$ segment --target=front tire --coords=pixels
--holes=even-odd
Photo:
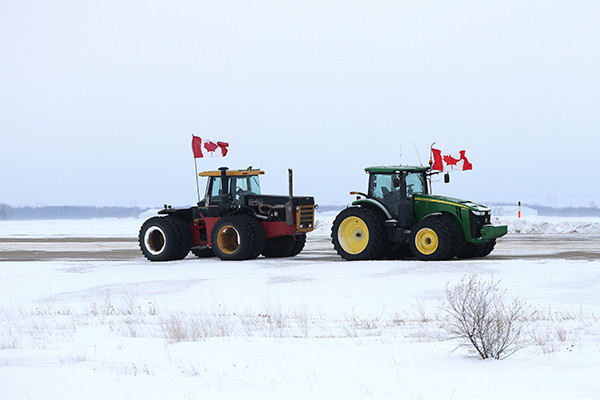
[[[384,243],[384,222],[382,217],[378,214],[367,208],[359,207],[349,207],[338,214],[334,221],[331,234],[332,242],[337,253],[346,260],[371,260],[382,259],[385,248]]]
[[[414,225],[411,232],[409,243],[410,250],[417,259],[425,261],[440,260],[445,260],[454,256],[455,250],[453,247],[455,241],[450,231],[442,219],[430,217],[425,218]]]
[[[497,241],[495,239],[489,242],[476,244],[472,243],[467,244],[462,248],[461,248],[457,255],[458,258],[465,259],[484,257],[490,254],[493,250]]]
[[[304,247],[306,240],[306,235],[302,234],[303,235],[293,236],[291,235],[278,237],[267,239],[262,253],[266,257],[270,258],[289,257],[293,257],[300,253]]]
[[[247,215],[233,215],[231,216],[226,216],[217,221],[212,230],[211,236],[213,252],[222,260],[245,260],[257,258],[263,249],[265,244],[264,233],[259,223],[253,218]]]

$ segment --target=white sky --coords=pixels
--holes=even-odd
[[[483,202],[503,201],[562,206],[600,204],[597,166],[600,120],[600,3],[596,1],[311,1],[7,1],[0,4],[0,134],[0,202],[15,205],[189,205],[197,201],[190,134],[230,142],[230,157],[198,161],[199,171],[225,165],[235,168],[262,167],[267,171],[262,183],[265,192],[286,194],[287,167],[294,168],[296,194],[314,195],[319,204],[346,204],[350,199],[349,190],[366,190],[365,166],[398,163],[418,164],[416,145],[425,164],[429,146],[434,140],[443,151],[466,149],[474,171],[454,174],[450,185],[435,185],[436,192]]]

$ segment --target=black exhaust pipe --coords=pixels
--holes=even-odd
[[[293,174],[292,169],[288,169],[289,187],[289,198],[285,205],[286,219],[286,224],[289,226],[295,225],[295,221],[294,214],[295,208],[293,202]]]
[[[228,167],[220,167],[219,169],[221,172],[221,189],[219,206],[218,208],[221,215],[222,216],[230,212],[231,207],[231,203],[229,193],[229,188],[227,174]]]

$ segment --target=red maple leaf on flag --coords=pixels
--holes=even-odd
[[[219,147],[214,142],[210,141],[206,141],[204,144],[204,148],[209,152],[212,153]]]
[[[444,155],[443,157],[443,161],[449,166],[456,166],[459,161],[460,161],[449,155]]]

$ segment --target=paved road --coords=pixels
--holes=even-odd
[[[143,259],[136,239],[120,238],[70,238],[0,238],[0,261],[91,260],[110,260],[114,261],[125,260]],[[547,235],[543,236],[523,235],[510,235],[499,240],[495,250],[486,259],[494,260],[513,259],[586,259],[591,260],[600,259],[600,236],[574,235]],[[309,238],[306,247],[301,256],[318,261],[342,261],[335,252],[328,238],[321,237]]]

